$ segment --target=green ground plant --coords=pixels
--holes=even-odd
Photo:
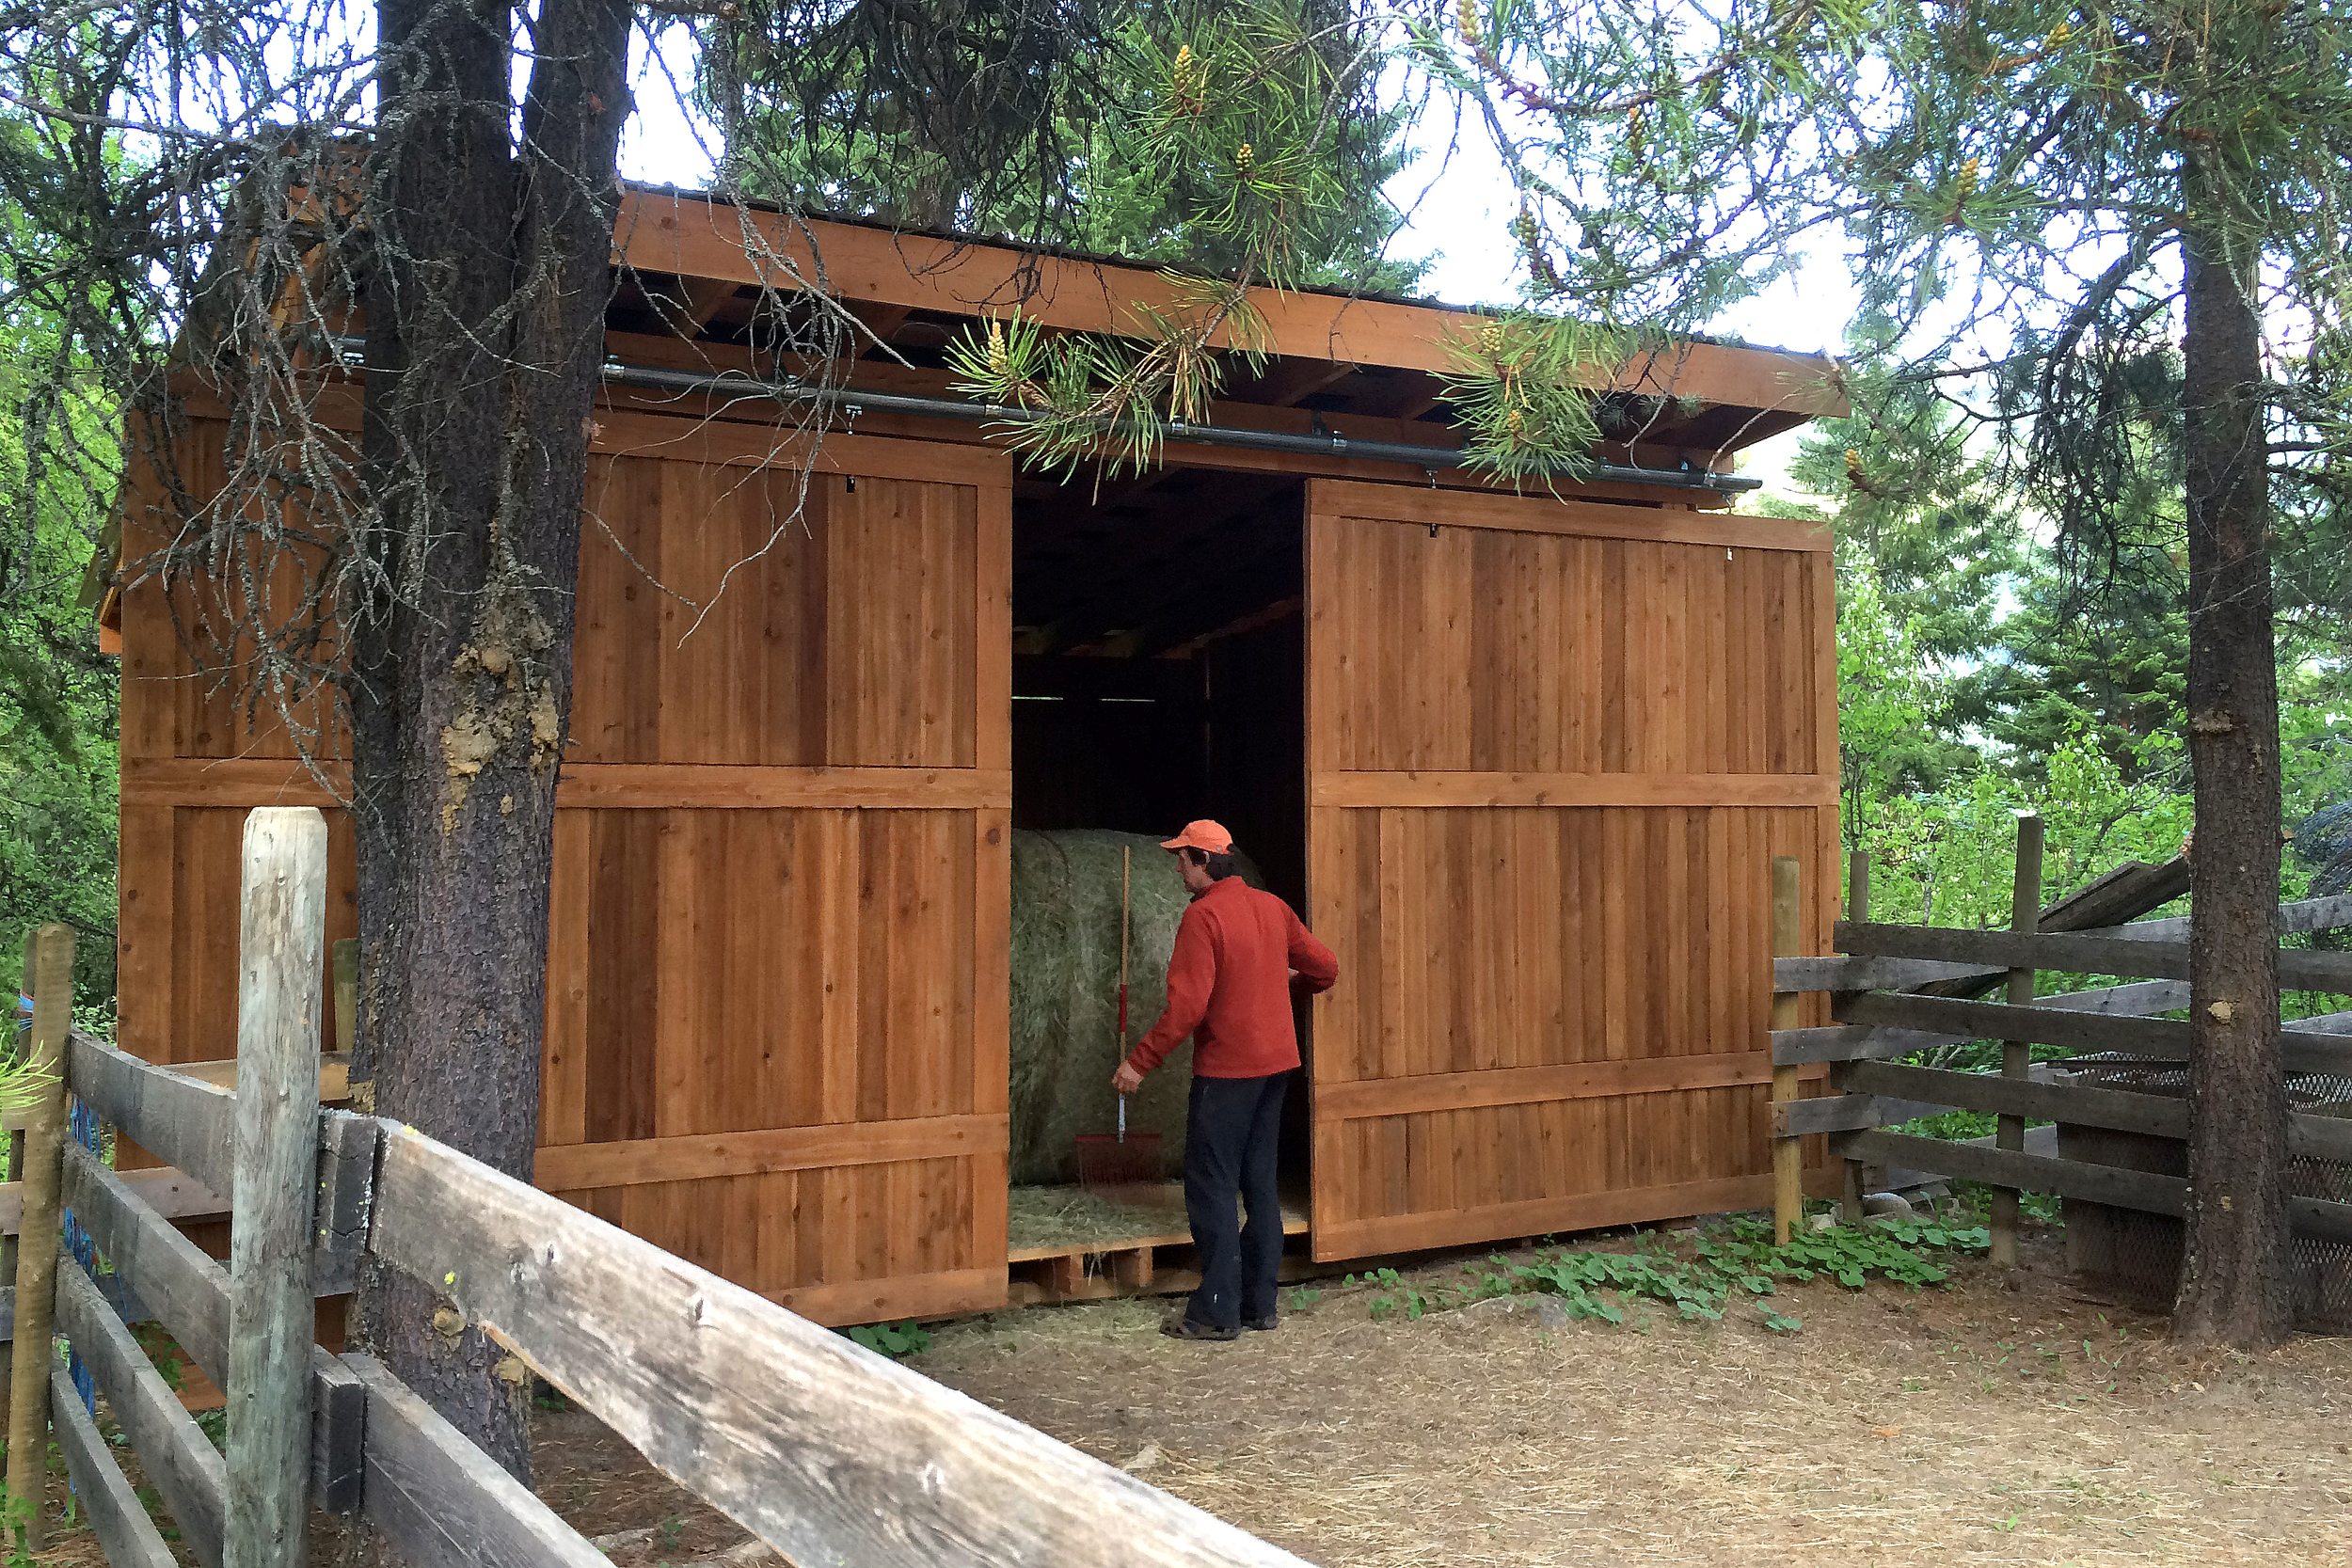
[[[852,1341],[870,1351],[895,1359],[921,1354],[931,1347],[931,1336],[910,1319],[895,1324],[887,1323],[852,1326],[842,1331]]]
[[[31,1568],[34,1559],[29,1543],[29,1528],[36,1512],[32,1499],[19,1497],[0,1487],[0,1527],[6,1529],[8,1545],[8,1568]]]
[[[1500,1254],[1489,1255],[1486,1265],[1465,1265],[1462,1284],[1410,1283],[1391,1268],[1345,1276],[1342,1284],[1376,1286],[1366,1306],[1375,1320],[1402,1316],[1406,1321],[1510,1294],[1544,1294],[1558,1298],[1570,1319],[1646,1327],[1645,1307],[1671,1307],[1684,1321],[1721,1322],[1734,1302],[1754,1304],[1762,1325],[1775,1332],[1795,1332],[1803,1321],[1781,1310],[1774,1300],[1781,1285],[1828,1279],[1851,1290],[1862,1290],[1874,1278],[1918,1289],[1946,1283],[1952,1257],[1983,1253],[1990,1236],[1982,1226],[1947,1224],[1934,1219],[1888,1219],[1800,1235],[1785,1245],[1774,1245],[1770,1223],[1750,1215],[1699,1232],[1685,1249],[1663,1232],[1636,1232],[1630,1251],[1539,1248],[1530,1262],[1516,1263]]]

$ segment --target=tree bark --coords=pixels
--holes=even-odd
[[[568,712],[580,523],[603,333],[630,10],[621,0],[546,0],[538,11],[518,147],[510,135],[511,8],[501,0],[384,0],[379,8],[383,103],[365,198],[375,262],[367,286],[367,389],[361,455],[374,515],[358,551],[366,578],[342,612],[350,631],[354,806],[363,949],[355,1098],[525,1180],[535,1154],[555,790]],[[432,1285],[375,1266],[359,1282],[358,1336],[404,1380],[519,1478],[528,1476],[526,1378],[485,1336],[459,1323]]]
[[[2173,1324],[2182,1340],[2254,1348],[2282,1341],[2292,1329],[2285,1189],[2289,1123],[2280,1041],[2276,914],[2280,865],[2280,768],[2261,351],[2250,257],[2234,247],[2227,222],[2226,174],[2192,157],[2184,180],[2185,305],[2184,407],[2189,589],[2188,743],[2195,779],[2191,958],[2193,1048],[2185,1249]]]

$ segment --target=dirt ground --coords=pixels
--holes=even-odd
[[[2166,1343],[2160,1321],[2082,1299],[2055,1271],[2054,1243],[2043,1243],[2013,1288],[1985,1264],[1963,1265],[1950,1289],[1796,1287],[1781,1298],[1804,1327],[1778,1336],[1739,1312],[1719,1325],[1654,1318],[1645,1329],[1584,1323],[1547,1331],[1526,1314],[1477,1311],[1374,1322],[1368,1288],[1331,1290],[1267,1333],[1224,1346],[1174,1342],[1156,1334],[1162,1303],[1115,1303],[997,1316],[946,1327],[917,1368],[1116,1465],[1134,1462],[1152,1482],[1330,1568],[1597,1562],[1784,1563],[1793,1550],[1834,1564],[2352,1562],[2352,1341],[2305,1338],[2260,1358],[2190,1355]]]
[[[1001,1313],[940,1326],[914,1367],[1328,1568],[1607,1562],[1784,1564],[1792,1552],[1844,1564],[2352,1563],[2352,1340],[2305,1338],[2254,1359],[2175,1350],[2157,1319],[2084,1298],[2058,1271],[2056,1243],[2041,1243],[2016,1275],[1964,1262],[1948,1289],[1787,1287],[1777,1302],[1804,1326],[1780,1336],[1741,1307],[1718,1325],[1636,1313],[1627,1324],[1542,1325],[1527,1305],[1374,1319],[1372,1302],[1394,1289],[1327,1281],[1287,1302],[1281,1329],[1223,1345],[1174,1342],[1155,1331],[1170,1301],[1142,1300]],[[537,1490],[585,1535],[606,1537],[616,1568],[706,1563],[744,1535],[652,1471],[584,1413],[544,1409],[534,1423]],[[96,1564],[94,1542],[64,1531],[56,1561]],[[1406,1277],[1425,1290],[1460,1273],[1452,1262]]]

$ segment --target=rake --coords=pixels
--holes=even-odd
[[[1078,1133],[1075,1138],[1078,1174],[1081,1185],[1093,1192],[1157,1183],[1161,1175],[1161,1133],[1126,1132],[1127,1096],[1119,1096],[1117,1130],[1114,1133]],[[1130,953],[1132,848],[1122,848],[1121,942],[1117,1013],[1118,1048],[1121,1056],[1128,1048],[1128,973]]]

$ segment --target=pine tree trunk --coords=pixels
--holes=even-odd
[[[518,150],[510,140],[510,8],[501,0],[385,0],[378,12],[386,71],[366,211],[377,261],[366,290],[368,373],[362,460],[378,515],[358,554],[373,575],[348,606],[363,1004],[355,1081],[374,1108],[526,1180],[535,1153],[555,790],[570,697],[572,608],[591,419],[601,356],[630,9],[616,0],[545,0]],[[459,1324],[431,1286],[375,1265],[360,1284],[358,1334],[401,1377],[518,1477],[528,1475],[526,1378],[485,1336]]]
[[[2249,258],[2233,252],[2218,220],[2228,202],[2217,175],[2193,164],[2184,181],[2186,210],[2206,219],[2185,230],[2185,420],[2189,596],[2188,740],[2195,779],[2191,958],[2193,1051],[2186,1244],[2173,1327],[2182,1340],[2254,1347],[2279,1343],[2291,1332],[2285,1200],[2288,1123],[2280,1039],[2276,914],[2280,865],[2280,769],[2261,352]]]

